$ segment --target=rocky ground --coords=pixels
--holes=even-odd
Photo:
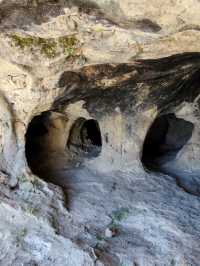
[[[65,173],[68,185],[66,191],[69,198],[66,199],[60,189],[36,179],[31,183],[23,179],[19,187],[12,191],[7,188],[2,188],[1,197],[2,201],[0,209],[1,217],[1,265],[121,265],[198,265],[199,257],[199,213],[200,201],[198,197],[189,194],[178,187],[174,179],[164,175],[152,175],[148,174],[138,175],[131,173],[118,172],[108,175],[100,175],[83,168],[76,173],[70,178],[70,173]]]

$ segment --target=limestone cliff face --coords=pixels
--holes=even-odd
[[[84,266],[90,265],[125,266],[170,266],[199,265],[200,237],[199,209],[200,205],[200,130],[199,121],[200,69],[200,4],[198,0],[165,1],[151,0],[56,0],[0,0],[0,7],[0,199],[0,265],[5,266],[29,265]]]

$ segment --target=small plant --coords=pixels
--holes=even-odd
[[[114,211],[111,215],[112,220],[119,222],[123,220],[128,217],[129,211],[129,209],[124,207],[123,207],[118,210]]]
[[[21,232],[20,233],[20,237],[23,238],[27,235],[28,231],[27,228],[23,228]]]
[[[27,212],[32,215],[36,215],[39,211],[39,209],[35,207],[29,207],[26,209],[26,213]]]
[[[19,231],[17,237],[16,236],[16,241],[18,248],[20,246],[24,238],[27,234],[28,232],[27,228],[23,228],[23,229]]]
[[[109,226],[110,229],[111,227],[111,229],[116,231],[119,223],[120,222],[128,217],[129,213],[129,209],[124,207],[123,207],[118,210],[114,211],[111,215],[112,220]]]
[[[105,239],[105,237],[98,234],[96,237],[97,240],[100,241],[104,241]]]
[[[28,180],[25,174],[22,174],[22,175],[18,177],[18,180],[22,183],[29,181]]]

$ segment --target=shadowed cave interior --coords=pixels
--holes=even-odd
[[[85,155],[85,156],[90,158],[92,157],[96,157],[100,154],[102,146],[102,141],[101,134],[98,122],[96,120],[92,119],[87,120],[84,118],[80,118],[75,121],[70,131],[69,138],[67,145],[69,149],[70,150],[76,153],[80,153],[82,151]]]
[[[172,113],[168,114],[162,115],[155,119],[148,131],[144,142],[142,156],[142,162],[145,168],[152,171],[158,171],[162,172],[162,166],[171,161],[175,159],[178,153],[188,141],[191,138],[194,126],[191,122],[185,120],[177,117]]]
[[[37,116],[34,117],[29,124],[26,136],[26,140],[25,151],[28,164],[33,173],[45,178],[49,175],[54,174],[63,169],[72,168],[77,162],[81,163],[86,159],[97,157],[100,154],[102,146],[102,141],[100,129],[98,122],[93,119],[78,118],[72,125],[71,128],[66,130],[67,126],[68,120],[65,114],[58,113],[56,112],[46,111]]]
[[[95,158],[100,155],[102,147],[102,140],[100,128],[98,122],[94,119],[86,119],[82,117],[78,118],[72,125],[71,127],[66,130],[68,121],[67,115],[55,112],[47,111],[31,119],[26,135],[26,144],[25,148],[27,161],[30,168],[34,174],[36,174],[42,178],[52,174],[56,177],[57,172],[68,169],[73,169],[77,163],[83,163],[85,159]],[[191,138],[194,127],[192,123],[181,118],[178,118],[172,113],[159,116],[154,121],[148,131],[144,142],[142,154],[142,162],[145,168],[152,171],[174,174],[170,172],[170,167],[169,163],[175,159],[178,153],[188,141]],[[169,171],[163,168],[167,163],[169,167]]]

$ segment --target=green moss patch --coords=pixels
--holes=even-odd
[[[21,47],[19,48],[23,49],[27,47],[31,47],[34,43],[34,38],[32,37],[23,37],[16,35],[11,35],[11,37],[16,46]]]
[[[20,48],[21,49],[28,49],[32,50],[37,49],[44,55],[49,58],[53,58],[57,55],[61,53],[63,53],[68,57],[72,56],[76,56],[76,50],[78,46],[79,43],[75,36],[65,36],[57,38],[45,38],[29,36],[22,36],[14,34],[13,33],[10,37],[12,41],[12,45],[14,45]]]
[[[76,38],[74,37],[76,36],[66,36],[64,37],[60,37],[58,41],[60,46],[61,47],[62,47],[64,54],[68,55],[66,56],[71,56],[75,55],[75,47],[77,46],[78,42]]]

